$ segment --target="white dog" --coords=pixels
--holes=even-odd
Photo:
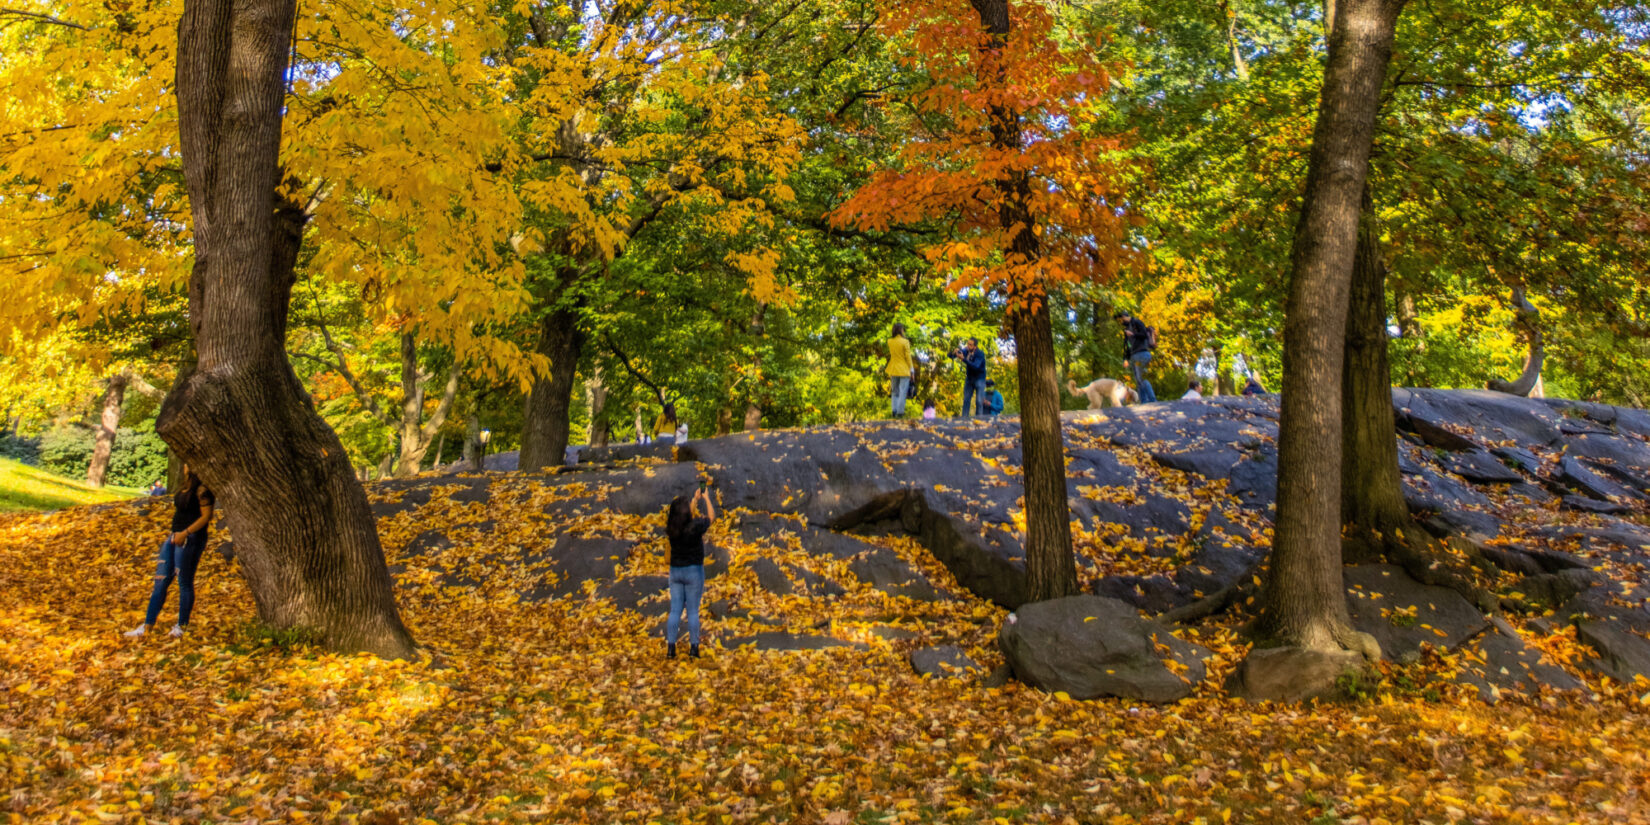
[[[1110,401],[1110,406],[1123,406],[1127,403],[1138,403],[1138,396],[1132,388],[1118,380],[1103,377],[1095,380],[1085,387],[1079,388],[1072,379],[1067,380],[1067,389],[1071,395],[1077,397],[1087,397],[1090,409],[1099,409],[1106,405],[1105,401]]]

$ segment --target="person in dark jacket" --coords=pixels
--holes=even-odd
[[[1246,377],[1246,382],[1241,392],[1242,396],[1251,396],[1266,393],[1263,387],[1252,374]]]
[[[1154,391],[1147,378],[1147,371],[1152,355],[1152,343],[1149,328],[1140,319],[1132,317],[1129,313],[1120,311],[1115,314],[1114,318],[1122,327],[1125,338],[1125,361],[1132,371],[1135,379],[1137,392],[1142,403],[1151,403],[1157,401]]]
[[[961,361],[965,368],[965,377],[960,415],[966,417],[970,415],[970,405],[973,404],[973,415],[983,414],[986,375],[986,361],[984,351],[979,349],[977,339],[970,337],[963,347],[953,350],[949,355],[954,359]]]
[[[985,414],[994,418],[1003,412],[1005,404],[1004,398],[996,388],[994,381],[987,379],[985,383],[985,390],[983,396],[983,409]]]
[[[170,632],[172,637],[181,637],[187,630],[194,602],[194,577],[208,537],[208,531],[215,504],[213,493],[185,465],[181,490],[174,498],[174,512],[169,533],[161,546],[159,561],[154,577],[154,584],[143,624],[122,634],[129,638],[141,637],[155,624],[163,607],[170,584],[175,577],[179,586],[178,620]]]
[[[681,618],[686,613],[690,645],[690,656],[697,659],[700,654],[700,608],[705,582],[705,553],[704,536],[715,517],[714,507],[706,489],[702,486],[692,497],[676,496],[668,509],[666,531],[670,547],[668,588],[670,604],[666,627],[667,645],[667,658],[674,658]]]

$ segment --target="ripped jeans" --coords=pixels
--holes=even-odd
[[[175,544],[169,535],[161,547],[159,561],[155,574],[155,580],[144,623],[150,626],[155,624],[166,599],[167,591],[174,577],[179,581],[179,610],[178,625],[187,627],[193,606],[195,594],[194,581],[196,571],[207,540],[206,531],[190,534],[181,547]]]

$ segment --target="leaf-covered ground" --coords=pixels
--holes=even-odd
[[[1225,697],[1219,685],[1246,650],[1231,628],[1214,624],[1184,635],[1217,651],[1207,680],[1190,699],[1168,706],[1070,701],[1013,683],[990,689],[973,678],[919,679],[904,658],[915,645],[956,642],[987,668],[1001,664],[993,638],[1004,611],[979,601],[920,602],[879,592],[838,574],[848,593],[829,602],[764,592],[742,562],[760,551],[724,525],[711,532],[728,571],[710,581],[706,601],[732,597],[799,632],[820,628],[868,647],[811,652],[724,650],[715,641],[770,628],[751,619],[707,620],[708,652],[702,660],[664,660],[654,622],[586,594],[563,600],[524,603],[515,594],[524,580],[544,574],[521,557],[567,527],[541,514],[556,492],[512,477],[495,481],[487,503],[455,501],[440,487],[427,504],[379,521],[399,582],[403,616],[431,655],[414,663],[331,655],[253,625],[250,594],[229,563],[210,550],[202,565],[194,632],[180,642],[157,635],[133,642],[118,634],[140,621],[165,512],[128,505],[0,517],[0,777],[11,793],[0,804],[14,822],[848,822],[1650,822],[1650,695],[1585,674],[1586,694],[1507,698],[1492,707],[1447,681],[1453,658],[1439,653],[1353,689],[1349,701],[1294,707],[1251,706]],[[627,578],[663,572],[656,519],[599,513],[579,527],[642,540],[620,573]],[[944,569],[909,538],[876,538],[942,586],[961,593]],[[441,554],[401,557],[409,539],[442,526],[456,546]],[[1526,639],[1561,662],[1580,659],[1572,636]],[[796,550],[777,560],[828,574],[836,562]],[[873,630],[889,626],[916,636],[889,642]]]
[[[140,491],[119,487],[92,488],[77,480],[65,478],[10,459],[0,458],[0,512],[15,511],[49,510],[78,505],[119,500],[139,495]]]

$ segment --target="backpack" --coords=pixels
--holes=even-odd
[[[1155,327],[1148,326],[1146,329],[1146,343],[1148,351],[1155,351],[1157,344],[1157,332]]]

